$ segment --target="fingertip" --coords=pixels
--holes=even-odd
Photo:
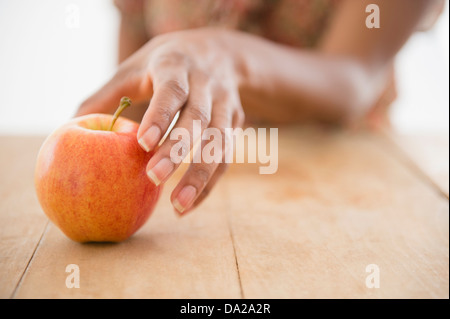
[[[157,146],[160,141],[162,136],[161,129],[156,125],[152,125],[150,128],[143,132],[138,131],[138,132],[137,136],[139,145],[147,152],[154,150]]]
[[[196,206],[194,203],[192,206],[188,208],[183,210],[184,211],[179,211],[178,209],[174,207],[174,209],[173,209],[175,213],[178,218],[181,218],[189,214]]]
[[[181,190],[172,201],[172,204],[175,210],[180,214],[185,214],[191,207],[195,199],[197,194],[197,190],[194,186],[190,185],[186,185],[188,186],[184,186]]]
[[[143,138],[139,138],[141,139],[138,139],[138,143],[145,152],[149,152],[151,150],[150,148]]]
[[[178,200],[179,199],[174,199],[176,200],[173,200],[172,204],[176,213],[180,216],[184,215],[183,214],[184,211],[185,213],[185,208],[182,206]]]

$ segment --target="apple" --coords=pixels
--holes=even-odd
[[[92,114],[74,118],[47,137],[39,151],[35,171],[35,186],[39,202],[48,218],[62,230],[71,239],[78,242],[119,242],[125,240],[138,230],[147,220],[152,212],[160,196],[161,186],[155,186],[146,175],[146,166],[153,153],[142,150],[137,141],[138,123],[119,116],[122,110],[132,102],[126,97],[121,100],[120,105],[114,116],[103,114]]]

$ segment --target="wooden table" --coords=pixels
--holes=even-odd
[[[275,175],[258,175],[258,164],[234,164],[208,198],[197,210],[182,218],[176,216],[169,202],[169,195],[179,173],[168,182],[154,214],[143,228],[127,241],[119,244],[78,244],[66,238],[46,217],[38,204],[33,185],[34,160],[44,137],[16,136],[0,136],[0,298],[422,298],[449,298],[449,251],[448,140],[404,137],[385,134],[326,132],[311,128],[286,128],[279,131],[279,169]],[[66,288],[66,267],[70,264],[78,265],[80,272],[80,288]],[[366,279],[379,273],[379,289],[366,284]]]

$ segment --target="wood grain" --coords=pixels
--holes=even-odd
[[[43,138],[19,137],[0,137],[0,170],[2,181],[0,188],[0,298],[433,298],[449,298],[449,214],[448,199],[424,178],[425,174],[407,164],[383,136],[324,131],[307,128],[286,128],[279,131],[279,169],[275,175],[258,175],[258,164],[234,164],[203,204],[199,208],[183,218],[177,218],[169,202],[170,192],[182,172],[177,172],[165,187],[162,197],[153,215],[144,227],[128,240],[119,244],[79,244],[71,241],[46,219],[35,198],[32,177],[35,156]],[[67,289],[65,282],[68,275],[65,271],[67,264],[77,264],[80,269],[80,288]],[[374,263],[380,268],[380,288],[367,288],[366,283],[366,266]]]
[[[1,178],[0,189],[0,298],[11,298],[34,252],[47,223],[46,217],[42,214],[34,191],[33,178],[35,159],[40,146],[43,141],[43,137],[31,137],[1,136],[0,141],[0,174]]]
[[[167,183],[154,214],[143,228],[128,240],[118,244],[81,244],[70,241],[53,224],[44,237],[16,294],[16,298],[240,298],[240,289],[234,254],[226,217],[226,203],[220,195],[220,185],[218,192],[200,209],[194,214],[181,218],[177,217],[169,201],[169,196],[177,175]],[[68,275],[65,271],[67,264],[77,264],[80,270],[80,288],[68,289],[65,284]]]
[[[442,193],[449,197],[449,140],[448,135],[446,136],[433,134],[428,135],[408,134],[401,134],[391,131],[386,131],[385,133],[388,139],[393,142],[402,154],[398,154],[405,156],[418,171],[426,175],[433,184],[440,189]]]
[[[255,165],[235,165],[226,180],[231,193],[231,221],[244,297],[249,298],[448,298],[449,276],[449,264],[448,201],[393,157],[384,152],[384,141],[376,137],[339,133],[332,136],[315,131],[302,131],[293,130],[280,132],[279,171],[274,175],[258,175]],[[367,275],[366,266],[374,263],[380,268],[380,288],[367,288],[365,282]]]

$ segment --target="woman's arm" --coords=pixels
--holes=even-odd
[[[150,40],[145,27],[144,8],[144,0],[114,0],[114,3],[120,14],[120,22],[118,38],[118,63],[120,64],[137,51]],[[132,108],[128,108],[123,111],[122,115],[129,118],[137,121],[141,120],[148,104],[148,101],[144,101],[139,103],[135,103]]]
[[[194,136],[193,122],[197,120],[201,127],[200,134],[207,128],[215,128],[224,135],[226,128],[242,127],[244,115],[241,100],[248,115],[272,121],[296,121],[304,119],[344,122],[360,117],[375,101],[385,84],[388,67],[395,55],[425,15],[432,0],[371,0],[379,5],[381,13],[381,28],[368,30],[365,25],[367,1],[347,0],[342,6],[331,26],[318,52],[313,52],[286,47],[242,32],[208,28],[181,31],[155,37],[122,63],[113,78],[82,104],[77,115],[96,112],[112,112],[122,96],[128,96],[136,103],[150,100],[137,134],[138,142],[145,151],[156,150],[147,167],[147,175],[156,184],[165,182],[180,165],[171,159],[172,149],[181,143],[182,156],[187,156],[198,136]],[[178,212],[184,213],[197,204],[207,194],[224,171],[227,164],[199,162],[191,164],[173,191],[171,199]],[[180,115],[175,127],[190,133],[191,141],[180,141],[167,139],[157,147],[178,111]]]
[[[360,118],[376,101],[385,87],[389,74],[390,67],[396,54],[410,36],[427,16],[428,11],[436,1],[424,0],[376,0],[362,1],[346,0],[339,8],[319,46],[318,51],[299,50],[282,46],[248,35],[239,35],[236,46],[241,48],[238,54],[240,58],[243,77],[240,82],[240,93],[246,116],[262,117],[282,122],[310,119],[336,122],[348,122]],[[379,5],[381,25],[379,29],[370,29],[366,27],[366,6],[372,3]]]
[[[143,12],[144,8],[144,0],[115,0],[114,3],[120,14],[119,40],[118,51],[118,62],[121,63],[145,44],[149,39],[145,27],[145,21]]]

